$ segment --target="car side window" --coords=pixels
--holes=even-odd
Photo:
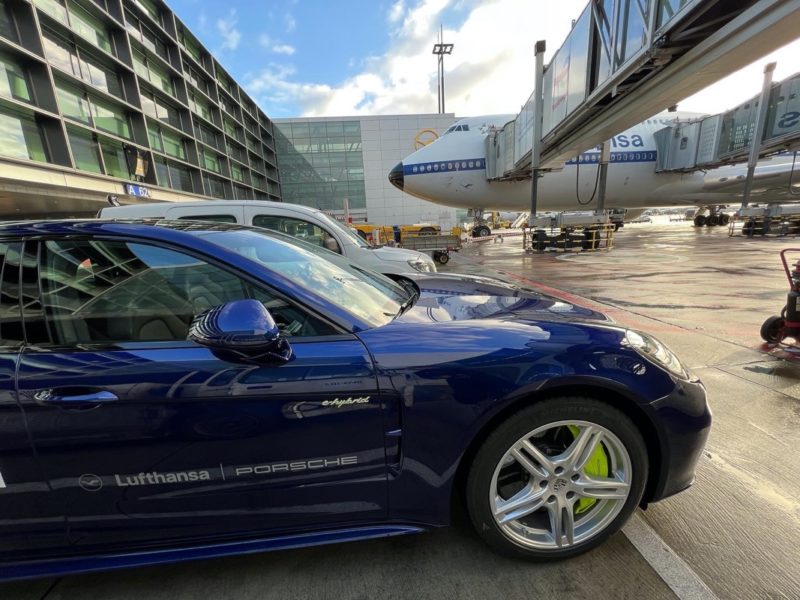
[[[24,338],[22,323],[20,295],[20,282],[19,284],[22,245],[20,241],[10,243],[0,242],[0,346],[7,348],[21,346]]]
[[[254,288],[233,273],[183,253],[146,244],[117,241],[84,241],[61,240],[43,242],[40,258],[40,269],[43,301],[51,341],[58,345],[75,345],[101,343],[185,341],[190,324],[196,315],[210,308],[230,301],[254,297]],[[291,320],[284,324],[284,335],[321,335],[314,328],[315,319],[307,316],[273,294],[259,292],[260,298],[271,311],[277,322]]]
[[[288,217],[269,215],[256,215],[253,219],[253,226],[260,227],[281,232],[341,254],[341,250],[335,238],[326,230],[314,224],[304,220]]]

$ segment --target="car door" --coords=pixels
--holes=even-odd
[[[255,285],[235,272],[182,251],[135,242],[88,239],[48,239],[24,249],[39,266],[42,311],[32,331],[38,340],[23,351],[19,369],[19,396],[49,482],[68,516],[71,541],[78,546],[169,543],[231,536],[256,536],[295,529],[376,520],[386,515],[386,475],[381,406],[372,362],[362,343],[265,286]],[[294,357],[288,363],[255,365],[231,362],[185,339],[193,316],[223,302],[252,297],[264,302],[291,342]]]
[[[248,209],[251,213],[251,221],[253,226],[260,227],[287,234],[306,242],[316,245],[341,254],[342,249],[336,238],[331,232],[317,224],[297,216],[288,216],[273,214],[259,214],[257,206]]]
[[[34,454],[25,422],[25,417],[18,403],[15,385],[19,357],[23,344],[22,306],[28,304],[20,291],[20,278],[22,241],[0,241],[0,558],[21,559],[30,554],[65,546],[67,542],[64,513],[53,500],[46,480]]]

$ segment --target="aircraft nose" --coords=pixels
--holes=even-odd
[[[403,163],[401,162],[391,169],[388,176],[390,183],[403,192],[404,186],[404,170]]]

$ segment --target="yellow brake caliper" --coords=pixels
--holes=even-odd
[[[591,477],[605,478],[609,477],[609,468],[608,459],[602,445],[598,444],[591,456],[584,469],[584,472]],[[580,498],[575,506],[575,513],[580,514],[584,513],[597,503],[597,499],[587,498]],[[567,426],[572,434],[574,439],[578,436],[580,429],[575,426]]]

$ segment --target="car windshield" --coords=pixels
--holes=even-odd
[[[317,217],[323,220],[333,228],[339,231],[351,241],[355,244],[361,247],[370,248],[371,246],[356,233],[348,227],[325,213],[320,212],[317,213]]]
[[[254,230],[238,229],[236,230],[195,232],[215,244],[262,263],[267,267],[375,327],[382,325],[393,319],[399,312],[408,295],[402,288],[384,276],[362,269],[336,254],[310,244],[293,240],[285,236],[264,233]]]

